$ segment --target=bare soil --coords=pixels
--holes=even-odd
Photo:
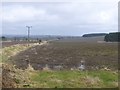
[[[11,73],[16,73],[12,70],[10,69],[12,69],[11,66],[3,64],[2,67],[2,87],[5,88],[13,88],[17,87],[17,85],[14,78],[13,77],[12,75],[11,77]]]
[[[28,63],[29,64],[36,70],[40,70],[47,66],[48,67],[51,69],[59,68],[62,69],[67,69],[76,68],[80,65],[81,61],[85,61],[85,65],[87,70],[94,70],[104,68],[106,67],[111,69],[116,70],[118,69],[118,48],[117,43],[101,43],[91,42],[93,43],[87,42],[64,42],[52,41],[45,45],[33,47],[23,52],[22,52],[15,56],[10,58],[9,60],[18,68],[25,69],[28,67]]]

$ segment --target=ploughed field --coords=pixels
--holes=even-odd
[[[23,69],[27,69],[29,63],[35,70],[41,70],[46,67],[53,70],[64,70],[73,69],[77,69],[81,63],[81,61],[84,61],[85,63],[86,70],[94,70],[106,68],[106,67],[113,70],[117,70],[118,68],[118,48],[117,43],[106,43],[88,42],[82,42],[74,41],[76,42],[68,41],[69,42],[61,41],[51,41],[44,45],[40,46],[39,45],[34,47],[29,48],[29,49],[19,53],[16,55],[8,59],[18,68]]]

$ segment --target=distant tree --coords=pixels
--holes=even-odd
[[[104,37],[104,41],[108,42],[109,40],[109,34],[108,34]]]
[[[94,37],[101,36],[105,36],[107,34],[105,33],[95,33],[91,34],[85,34],[81,37]]]
[[[43,41],[40,39],[39,42],[39,44]]]
[[[1,37],[2,41],[6,41],[8,39],[4,36]]]
[[[110,33],[105,36],[104,41],[109,42],[120,42],[120,32],[116,32],[114,33]]]
[[[57,39],[60,40],[62,38],[58,37]]]

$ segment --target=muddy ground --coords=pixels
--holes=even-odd
[[[108,43],[86,42],[77,42],[77,41],[73,43],[73,42],[52,41],[46,44],[47,45],[37,46],[33,47],[25,51],[21,52],[15,56],[10,58],[9,61],[13,63],[17,68],[26,69],[28,66],[29,63],[35,70],[41,70],[45,67],[47,66],[48,67],[51,69],[65,69],[78,68],[81,63],[81,61],[84,61],[85,63],[86,70],[94,70],[104,68],[106,67],[115,70],[113,69],[118,69],[118,48],[117,43]]]

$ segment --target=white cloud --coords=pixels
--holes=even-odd
[[[93,23],[96,24],[94,23],[99,24],[103,24],[108,25],[115,24],[119,23],[117,22],[118,18],[117,20],[118,15],[117,8],[113,8],[113,9],[106,10],[102,10],[97,12],[91,13],[92,14],[88,17],[90,18],[87,18],[89,23]]]
[[[15,6],[9,7],[5,6],[5,8],[3,5],[3,21],[8,22],[14,22],[25,21],[40,20],[44,20],[42,21],[47,20],[53,20],[58,19],[58,16],[56,15],[50,15],[44,10],[39,8],[29,7],[24,6],[20,5],[17,6],[16,4]]]

